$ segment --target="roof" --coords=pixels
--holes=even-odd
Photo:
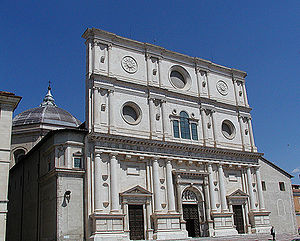
[[[39,107],[33,108],[25,111],[16,116],[13,120],[13,126],[16,126],[32,124],[49,124],[58,126],[69,127],[77,127],[82,123],[68,112],[65,110],[58,107],[57,106],[51,93],[51,88],[49,84],[48,91],[42,102]]]
[[[33,148],[20,159],[20,161],[15,164],[10,170],[10,172],[11,172],[17,168],[20,164],[21,162],[22,164],[24,160],[25,162],[28,156],[29,156],[37,150],[49,139],[54,135],[66,132],[81,133],[85,135],[88,133],[87,129],[86,129],[82,126],[80,126],[76,128],[69,128],[53,130],[49,131]]]
[[[46,106],[42,106],[30,109],[23,112],[16,116],[13,120],[13,126],[41,123],[48,124],[63,126],[72,127],[76,127],[78,126],[82,123],[67,111],[56,106],[52,106],[48,105]]]
[[[269,162],[266,158],[262,157],[259,159],[261,160],[274,168],[283,174],[290,178],[293,178],[294,176],[290,174],[276,165],[270,161]]]

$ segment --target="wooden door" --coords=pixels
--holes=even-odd
[[[239,233],[245,233],[244,224],[243,214],[243,210],[242,205],[233,205],[233,209],[234,225],[235,225],[238,232]]]
[[[188,232],[188,236],[191,237],[200,237],[200,227],[199,218],[198,205],[196,204],[183,204],[183,218],[186,222],[186,228]]]
[[[143,209],[143,205],[130,205],[128,206],[129,214],[129,221],[130,239],[133,240],[143,240],[144,238],[144,224]]]

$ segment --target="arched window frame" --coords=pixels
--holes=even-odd
[[[170,117],[172,124],[173,137],[176,138],[181,138],[181,139],[197,141],[199,140],[198,133],[198,125],[199,119],[193,118],[195,117],[190,118],[187,112],[183,111],[181,111],[179,115],[175,112],[175,109]]]
[[[189,118],[188,114],[184,111],[181,111],[180,114],[180,137],[183,139],[191,139],[191,134],[190,127]]]

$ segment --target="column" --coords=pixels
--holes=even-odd
[[[168,126],[169,118],[167,114],[166,107],[166,101],[164,100],[161,101],[162,111],[163,127],[163,129],[164,139],[165,141],[168,136]]]
[[[150,137],[152,137],[154,133],[155,121],[155,111],[154,100],[153,98],[149,98],[149,113],[150,129]]]
[[[250,211],[256,210],[255,209],[255,200],[252,184],[252,179],[251,168],[249,167],[247,167],[247,177],[248,187],[250,202]]]
[[[111,70],[112,68],[111,69],[112,61],[112,52],[111,54],[112,48],[112,44],[109,44],[107,48],[108,56],[108,62],[107,60],[108,64],[108,76],[111,76],[112,74]]]
[[[249,132],[251,147],[252,151],[256,150],[255,149],[255,146],[253,132],[251,120],[251,118],[248,118],[248,124]]]
[[[232,80],[233,82],[235,97],[237,107],[239,103],[238,98],[237,90],[236,85],[237,81],[233,78]]]
[[[153,161],[153,176],[154,196],[155,212],[157,212],[161,211],[161,206],[160,193],[160,189],[159,172],[159,166],[158,161],[159,160],[155,159]]]
[[[146,229],[148,232],[152,230],[151,225],[151,211],[150,202],[148,199],[146,202],[146,215],[147,229]]]
[[[241,137],[242,145],[242,150],[245,150],[245,144],[243,143],[245,143],[244,139],[243,126],[242,118],[243,118],[239,113],[238,117],[240,128]]]
[[[218,143],[217,136],[216,124],[215,115],[215,110],[211,110],[212,123],[213,131],[214,141],[214,145],[216,148]]]
[[[100,95],[99,90],[98,88],[94,88],[94,125],[100,125]]]
[[[262,184],[261,179],[259,167],[257,167],[256,169],[256,173],[257,189],[258,193],[259,205],[260,210],[264,210],[265,209],[264,200],[262,188]]]
[[[208,164],[209,181],[209,189],[210,199],[211,207],[212,211],[216,211],[217,210],[216,207],[215,196],[214,187],[213,174],[212,165],[210,164]]]
[[[210,212],[209,197],[208,182],[208,178],[206,175],[204,178],[204,189],[205,205],[206,215],[207,221],[210,221],[211,219]]]
[[[151,62],[151,58],[149,54],[147,53],[145,53],[145,57],[147,65],[146,64],[147,68],[147,81],[148,85],[151,84],[152,80],[151,82],[152,79],[151,76],[152,78],[151,72],[152,66]]]
[[[202,126],[203,136],[203,142],[204,146],[206,146],[207,136],[207,125],[205,125],[206,122],[205,121],[206,117],[204,108],[201,107],[200,109],[201,119]]]
[[[73,162],[72,162],[73,160],[71,152],[71,147],[69,146],[68,145],[65,149],[65,163],[67,167],[71,169],[72,167],[73,169]]]
[[[101,198],[103,194],[101,194],[101,156],[98,152],[98,154],[96,154],[94,165],[94,177],[95,195],[95,211],[98,211],[103,210],[102,207],[102,202]]]
[[[114,102],[114,92],[113,90],[109,90],[108,92],[109,100],[109,130],[110,134],[112,129],[113,131],[114,127],[114,107],[115,109]]]
[[[243,94],[246,107],[247,106],[249,106],[246,92],[245,83],[243,83],[245,82],[241,83],[243,90]]]
[[[118,162],[116,158],[116,154],[111,154],[110,165],[110,182],[111,200],[111,212],[118,212],[119,210],[119,203],[118,186],[118,178],[119,178],[117,173],[118,167]]]
[[[173,185],[172,171],[172,167],[171,160],[167,160],[166,167],[167,190],[168,200],[168,208],[169,212],[175,212],[175,199]]]
[[[209,72],[207,71],[205,71],[206,82],[207,84],[208,97],[209,99],[211,95],[210,94],[210,90],[208,76]]]
[[[124,219],[124,230],[125,232],[129,232],[129,218],[125,218]],[[123,203],[123,207],[124,211],[123,211],[125,215],[125,217],[128,215],[129,215],[128,209],[128,205],[127,201],[124,201]]]
[[[218,166],[219,182],[220,195],[221,201],[221,210],[224,211],[228,211],[227,203],[226,198],[226,193],[224,179],[224,174],[222,165],[220,165]]]

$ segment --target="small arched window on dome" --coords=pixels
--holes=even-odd
[[[14,155],[15,164],[19,162],[24,155],[25,157],[25,151],[22,149],[16,149],[18,150],[14,151],[13,155]]]

